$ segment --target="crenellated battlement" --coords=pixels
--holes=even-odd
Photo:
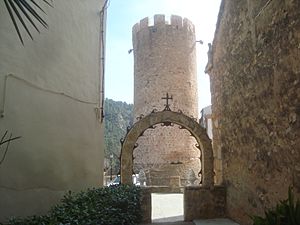
[[[152,25],[150,25],[149,20],[149,18],[147,17],[141,20],[140,21],[140,22],[135,24],[132,29],[133,34],[135,34],[141,30],[151,27],[161,27],[162,25],[173,26],[177,28],[175,29],[179,29],[181,28],[186,29],[192,32],[195,32],[195,28],[194,25],[189,19],[180,17],[180,16],[175,15],[171,15],[170,20],[170,22],[166,20],[166,19],[165,15],[161,14],[158,14],[154,15],[154,24]]]

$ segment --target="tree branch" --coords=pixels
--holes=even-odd
[[[8,139],[6,141],[5,138],[8,132],[7,130],[2,137],[0,143],[0,147],[6,143],[6,147],[4,153],[4,154],[1,159],[0,162],[0,167],[1,165],[4,161],[5,159],[9,148],[10,142],[15,140],[21,138],[21,136],[13,137],[12,136],[12,132],[10,135]]]

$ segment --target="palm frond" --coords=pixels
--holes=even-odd
[[[39,34],[40,32],[37,26],[37,23],[41,24],[41,25],[47,29],[48,25],[46,21],[40,16],[40,12],[46,14],[42,7],[41,8],[41,3],[38,3],[34,0],[4,0],[5,5],[16,31],[21,42],[24,46],[24,44],[20,30],[18,24],[18,20],[22,25],[26,32],[33,41],[33,37],[28,27],[27,26],[27,21],[32,25]],[[45,3],[49,6],[53,7],[52,5],[52,1],[50,0],[38,0]],[[24,18],[28,19],[25,21]],[[38,9],[39,13],[36,9]]]

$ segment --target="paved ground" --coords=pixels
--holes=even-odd
[[[167,222],[159,223],[143,224],[146,225],[238,225],[238,224],[233,222],[233,221],[226,219],[210,219],[208,220],[196,220],[193,222],[184,222],[180,221],[174,222]]]
[[[216,219],[200,220],[196,220],[194,221],[195,225],[238,225],[238,224],[228,219],[220,218],[222,219]]]
[[[192,222],[182,222],[178,221],[180,222],[170,222],[158,223],[144,224],[145,225],[196,225]]]

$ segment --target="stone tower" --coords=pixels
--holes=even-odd
[[[183,19],[179,16],[171,16],[170,23],[167,23],[164,15],[154,15],[154,25],[150,26],[147,18],[142,19],[139,23],[135,24],[132,31],[133,39],[134,63],[134,118],[138,117],[142,114],[147,115],[154,109],[161,111],[166,103],[162,98],[168,93],[174,98],[170,103],[170,107],[172,111],[176,111],[180,110],[187,115],[198,119],[196,61],[196,50],[195,29],[193,24],[187,18]],[[134,169],[137,174],[141,168],[146,172],[148,180],[148,184],[157,185],[168,185],[170,182],[170,177],[180,177],[181,183],[185,184],[189,169],[193,169],[196,174],[200,171],[199,151],[195,146],[196,140],[190,136],[188,131],[181,129],[177,125],[171,126],[165,126],[157,125],[154,130],[148,129],[138,140],[138,146],[134,151]]]

